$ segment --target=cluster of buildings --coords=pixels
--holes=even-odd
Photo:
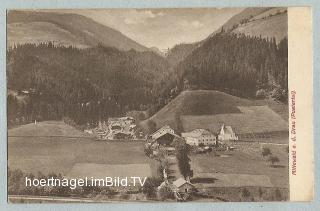
[[[187,132],[181,133],[181,136],[177,135],[173,129],[169,125],[164,126],[152,134],[150,136],[151,142],[148,143],[152,150],[152,155],[156,157],[158,153],[158,149],[162,149],[167,156],[174,155],[175,151],[174,142],[184,140],[188,145],[195,146],[216,146],[220,143],[224,143],[228,141],[234,141],[238,140],[238,136],[233,131],[231,126],[227,126],[223,124],[217,134],[215,134],[208,130],[204,129],[197,129]],[[163,188],[169,188],[173,192],[176,199],[180,201],[186,201],[189,195],[196,190],[195,186],[190,182],[189,178],[178,178],[173,181],[169,180],[166,169],[164,169],[163,172],[164,181],[158,187],[158,192]]]
[[[223,124],[219,132],[215,134],[205,129],[197,129],[187,132],[181,133],[181,136],[175,133],[175,132],[170,126],[166,125],[162,127],[155,132],[149,136],[151,140],[151,144],[159,145],[164,146],[171,146],[174,139],[183,139],[188,145],[195,146],[209,146],[216,145],[220,142],[230,141],[234,141],[238,140],[238,138],[232,129],[231,126],[227,126]],[[108,121],[99,121],[98,126],[93,129],[85,130],[85,132],[95,135],[99,140],[130,140],[135,139],[142,138],[143,134],[137,133],[137,126],[133,117],[126,116],[126,117],[113,118],[109,118]]]
[[[100,140],[111,140],[122,139],[120,140],[127,139],[136,139],[136,130],[137,124],[136,126],[134,118],[130,117],[121,117],[119,118],[109,118],[107,122],[105,121],[99,121],[98,126],[94,129],[90,130],[86,130],[84,131],[95,135]]]
[[[187,132],[181,133],[181,137],[175,133],[175,131],[169,126],[168,125],[164,126],[151,135],[150,137],[152,141],[151,143],[156,143],[154,144],[169,146],[175,138],[179,139],[184,139],[186,143],[187,144],[193,146],[208,146],[217,145],[219,141],[220,142],[232,141],[236,141],[238,140],[238,136],[233,131],[231,126],[227,126],[223,124],[218,134],[215,134],[205,129],[196,129],[189,132]]]

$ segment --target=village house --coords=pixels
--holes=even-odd
[[[186,143],[192,146],[196,146],[203,145],[207,146],[211,145],[215,145],[217,142],[216,135],[212,134],[210,131],[203,129],[196,129],[190,132],[182,133],[181,136],[185,139]]]
[[[178,136],[170,126],[167,125],[162,127],[151,135],[152,142],[153,144],[156,143],[156,144],[166,146],[170,146],[175,138],[180,138],[180,136]]]
[[[172,182],[168,181],[170,180],[165,179],[165,181],[160,184],[157,188],[158,192],[163,188],[166,187],[170,188],[171,190],[174,194],[175,198],[179,201],[186,201],[191,193],[197,192],[195,187],[192,183],[188,181],[183,178],[180,178]]]
[[[231,126],[226,126],[223,124],[218,135],[218,140],[221,141],[234,141],[238,140],[238,136],[236,136],[236,135],[233,131]]]
[[[191,193],[195,191],[195,186],[190,182],[182,178],[178,178],[180,179],[175,180],[172,184],[175,192],[182,193]]]

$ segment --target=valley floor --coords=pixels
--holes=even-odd
[[[119,142],[97,141],[81,132],[62,122],[40,122],[36,124],[30,124],[8,130],[8,165],[10,169],[20,169],[25,172],[29,172],[36,175],[40,170],[44,175],[51,172],[59,173],[67,177],[80,177],[86,175],[98,178],[102,175],[109,176],[115,176],[118,174],[127,174],[136,172],[137,175],[149,177],[158,177],[158,162],[147,157],[144,153],[144,142],[134,141],[123,141]],[[199,190],[213,191],[214,195],[221,192],[220,188],[224,188],[223,193],[221,197],[227,200],[236,200],[243,187],[251,187],[253,193],[258,191],[252,187],[262,187],[264,192],[273,194],[278,187],[281,190],[283,195],[287,195],[289,186],[288,169],[288,159],[287,144],[278,144],[258,142],[233,142],[234,151],[221,151],[204,154],[193,154],[190,156],[191,160],[191,168],[194,174],[192,181]],[[278,157],[280,162],[273,165],[267,162],[267,158],[262,157],[261,152],[264,147],[269,148],[274,156]],[[174,178],[181,177],[175,156],[172,156],[171,163],[171,171]],[[231,189],[236,189],[237,194],[231,197]],[[282,139],[281,143],[285,143],[287,141]],[[115,165],[117,169],[113,168]]]

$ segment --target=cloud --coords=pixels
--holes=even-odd
[[[132,10],[127,13],[125,18],[124,21],[126,24],[131,25],[144,24],[148,21],[147,20],[162,16],[164,16],[164,14],[163,12],[155,13],[153,11],[147,10],[142,10],[140,11],[136,10]]]
[[[198,28],[205,26],[203,25],[205,24],[198,22],[200,21],[192,21],[191,24],[193,27]]]
[[[200,28],[204,26],[204,24],[196,20],[194,21],[186,21],[184,20],[180,22],[180,25],[184,27]]]

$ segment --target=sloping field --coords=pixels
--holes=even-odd
[[[158,112],[148,119],[155,122],[158,128],[162,127],[162,126],[167,124],[171,126],[171,127],[175,127],[175,115],[206,115],[221,114],[238,113],[242,112],[235,106],[246,106],[255,105],[255,102],[250,100],[245,99],[230,95],[222,92],[210,90],[196,90],[192,91],[184,91]],[[144,128],[147,122],[144,121],[140,123]]]
[[[8,32],[8,46],[14,46],[14,44],[37,43],[35,44],[45,43],[51,41],[57,44],[67,46],[75,45],[79,48],[85,48],[90,47],[85,42],[68,31],[63,29],[52,23],[46,22],[38,22],[24,23],[18,22],[20,23],[16,23],[8,24],[7,30]]]
[[[203,186],[207,188],[210,187],[255,187],[253,186],[262,187],[273,187],[269,177],[265,175],[261,175],[241,174],[229,174],[217,173],[215,174],[208,174],[208,177],[204,174],[200,175],[201,177],[208,178],[214,178],[214,182],[212,183],[206,184]],[[200,185],[196,185],[200,187],[201,187],[201,183]]]
[[[55,138],[34,137],[34,138],[13,137],[9,137],[8,142],[8,166],[12,169],[20,169],[26,172],[36,174],[40,171],[45,174],[52,172],[61,173],[66,176],[72,168],[79,163],[111,165],[143,164],[147,164],[151,166],[152,170],[155,176],[157,170],[156,161],[148,158],[144,153],[144,144],[141,142],[99,142],[88,139],[77,139]],[[88,168],[86,172],[89,177],[92,173],[92,169]]]
[[[237,33],[241,33],[252,36],[260,36],[260,35],[265,38],[270,38],[275,37],[276,41],[279,42],[285,37],[287,37],[287,13],[283,13],[283,14],[273,16],[265,19],[261,19],[247,23],[247,24],[240,26],[231,32]]]
[[[281,103],[271,102],[273,100],[250,100],[230,95],[222,92],[210,90],[197,90],[193,91],[184,91],[158,112],[147,120],[140,122],[141,126],[145,128],[148,120],[152,120],[156,123],[157,129],[167,124],[174,128],[176,127],[176,116],[182,116],[180,117],[184,131],[189,131],[198,128],[202,128],[207,129],[213,132],[220,128],[222,123],[224,123],[235,127],[236,133],[257,132],[279,131],[288,130],[287,121],[282,118],[288,116],[288,106]],[[274,108],[277,110],[272,110]]]
[[[157,161],[148,158],[144,153],[144,143],[140,142],[111,142],[95,141],[90,137],[85,137],[84,133],[62,122],[51,121],[42,122],[25,125],[8,130],[8,167],[11,169],[20,169],[27,173],[32,173],[36,175],[39,171],[45,174],[52,172],[67,175],[69,171],[75,168],[79,170],[78,165],[85,164],[90,166],[82,169],[81,174],[84,175],[92,176],[93,167],[101,165],[124,165],[119,168],[126,168],[127,164],[147,165],[151,167],[152,175],[157,176]],[[137,166],[137,170],[142,168]]]
[[[89,135],[68,125],[61,121],[45,121],[43,122],[37,122],[36,124],[32,123],[20,126],[19,127],[8,130],[8,136],[22,136],[26,137],[31,136],[45,136],[49,137],[56,136],[79,137],[90,137]]]
[[[218,132],[222,124],[229,125],[231,126],[236,134],[255,133],[264,133],[276,131],[288,131],[288,123],[284,120],[278,114],[273,111],[267,106],[237,106],[242,113],[221,114],[213,115],[191,116],[181,116],[181,119],[184,130],[189,131],[193,130],[197,128],[202,128],[207,129],[213,132]]]
[[[236,181],[230,182],[230,184],[237,186],[260,186],[260,185],[270,187],[270,182],[275,187],[287,188],[289,179],[288,168],[288,154],[283,147],[274,147],[270,148],[273,155],[277,156],[280,160],[277,167],[272,167],[261,155],[261,148],[259,144],[255,144],[260,151],[251,153],[246,150],[253,147],[247,144],[240,149],[240,143],[236,147],[236,151],[232,152],[222,153],[223,156],[215,156],[214,154],[204,155],[191,155],[191,168],[194,173],[194,178],[210,178],[215,181],[210,183],[216,183],[216,187],[220,186],[223,183],[229,183],[228,180],[232,179]],[[211,184],[200,182],[198,184],[211,185]],[[251,185],[246,180],[245,178],[252,181]],[[264,179],[260,184],[259,179]],[[265,177],[261,177],[258,175],[265,175]],[[221,175],[216,178],[216,174]],[[239,179],[236,179],[237,175],[239,175]],[[251,176],[245,176],[247,175],[253,175]],[[223,184],[227,186],[229,184]]]

